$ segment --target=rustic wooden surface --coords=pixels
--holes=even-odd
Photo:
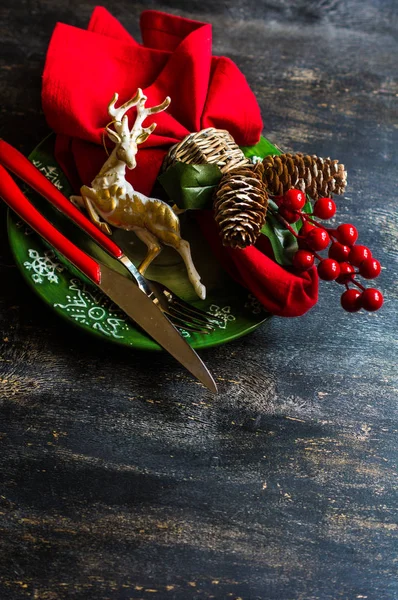
[[[101,344],[64,324],[26,288],[8,249],[4,205],[0,209],[0,331],[0,600],[116,599],[157,598],[161,599],[326,600],[347,599],[390,600],[397,599],[397,504],[395,470],[397,455],[397,173],[397,3],[393,0],[328,0],[215,2],[174,0],[142,3],[120,0],[106,5],[136,36],[140,10],[151,7],[214,23],[214,53],[231,56],[245,73],[261,104],[266,136],[284,148],[340,158],[349,170],[349,190],[339,204],[339,218],[356,222],[363,242],[373,248],[385,267],[378,284],[386,295],[385,307],[377,314],[348,315],[340,309],[337,285],[322,284],[319,304],[307,316],[294,320],[273,319],[270,325],[237,342],[201,353],[219,381],[220,393],[214,398],[165,355],[150,356]],[[57,20],[85,27],[94,1],[3,0],[0,10],[0,135],[27,154],[48,131],[40,106],[41,74],[49,37]]]

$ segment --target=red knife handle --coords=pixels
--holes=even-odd
[[[28,184],[37,192],[51,202],[60,211],[67,216],[89,235],[113,257],[119,258],[123,255],[123,251],[105,234],[77,209],[22,153],[15,148],[3,140],[0,140],[0,163]]]
[[[22,192],[16,183],[5,169],[0,164],[0,195],[12,210],[51,245],[62,254],[91,280],[95,283],[99,284],[101,280],[101,274],[100,265],[93,259],[87,255],[57,230],[52,224],[47,221]]]

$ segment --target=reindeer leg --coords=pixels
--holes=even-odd
[[[97,192],[85,185],[80,189],[82,196],[80,197],[74,195],[73,199],[82,198],[85,207],[90,218],[95,225],[108,235],[112,235],[112,230],[108,224],[105,221],[101,220],[94,206],[92,201],[98,201],[98,197]]]
[[[69,197],[69,200],[78,208],[84,208],[85,206],[84,200],[82,196],[79,196],[73,195]]]
[[[180,238],[179,243],[173,246],[182,257],[186,266],[188,276],[198,296],[203,300],[206,298],[206,287],[200,283],[200,276],[193,263],[190,249],[190,245],[187,241]]]
[[[200,283],[200,276],[193,263],[191,254],[190,245],[188,242],[180,237],[179,229],[175,228],[174,230],[168,229],[159,232],[159,237],[163,243],[175,249],[181,256],[186,266],[188,277],[196,293],[201,299],[205,299],[206,295],[206,289],[204,285]]]
[[[187,209],[183,209],[179,208],[175,203],[171,208],[173,210],[174,214],[179,215],[185,213]]]
[[[98,214],[93,206],[91,201],[85,196],[83,196],[84,203],[89,216],[89,217],[95,225],[101,229],[101,231],[108,235],[112,235],[112,230],[108,224],[100,219]]]
[[[134,232],[136,233],[137,237],[147,245],[148,251],[146,256],[139,266],[138,269],[141,274],[144,275],[146,270],[151,263],[161,251],[162,248],[157,238],[151,233],[148,230],[140,228],[134,228]]]

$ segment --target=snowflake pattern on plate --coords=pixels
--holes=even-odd
[[[55,166],[51,165],[47,166],[43,164],[41,160],[33,160],[33,165],[46,176],[47,179],[59,190],[63,190],[63,185],[60,180],[60,173],[59,169]],[[20,229],[24,229],[24,234],[28,236],[34,234],[34,231],[22,220],[16,221],[16,226]],[[32,190],[28,185],[22,184],[21,188],[24,194],[29,197],[32,192]]]
[[[33,165],[46,176],[47,179],[50,180],[57,189],[62,190],[63,186],[60,180],[60,175],[59,171],[57,167],[52,165],[45,165],[39,160],[33,160]]]
[[[76,321],[102,333],[107,336],[119,339],[123,339],[124,336],[122,332],[128,330],[128,324],[122,317],[122,313],[107,300],[99,290],[90,289],[81,281],[77,279],[70,279],[69,290],[73,293],[67,295],[65,304],[58,303],[54,304],[54,307],[62,308]]]
[[[24,235],[29,236],[35,233],[34,232],[24,221],[21,220],[16,222],[16,227],[19,229],[23,229],[24,233]]]
[[[221,329],[226,329],[228,322],[233,321],[237,318],[230,313],[231,307],[227,306],[222,308],[214,304],[209,307],[208,313],[215,317],[217,317],[217,321],[212,321],[213,327],[217,327]],[[178,328],[179,332],[183,337],[188,338],[192,337],[190,332],[180,328]]]
[[[218,323],[219,329],[226,329],[228,322],[236,320],[235,316],[231,313],[231,307],[229,306],[221,307],[217,305],[212,304],[209,309],[209,313],[215,317],[223,321]]]
[[[191,336],[190,332],[180,328],[178,328],[178,330],[182,337],[186,338],[190,338]]]
[[[245,308],[249,309],[252,314],[257,315],[261,314],[261,312],[266,312],[264,308],[257,298],[252,294],[248,294],[247,300],[244,306]]]
[[[59,279],[56,272],[62,272],[65,268],[55,260],[55,255],[53,251],[45,251],[42,256],[37,250],[29,249],[28,254],[32,261],[25,261],[24,265],[27,270],[32,272],[32,280],[37,284],[41,284],[45,281],[52,283],[58,283]]]

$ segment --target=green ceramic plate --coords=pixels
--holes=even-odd
[[[130,347],[148,350],[160,350],[159,346],[139,329],[135,328],[133,323],[76,269],[20,220],[13,212],[9,211],[8,220],[8,236],[17,266],[28,283],[42,299],[46,303],[61,316],[71,323],[100,338]],[[186,213],[182,221],[182,234],[191,244],[194,262],[207,288],[207,297],[204,302],[197,298],[187,278],[185,268],[181,258],[173,249],[165,247],[163,251],[147,271],[148,277],[162,282],[188,302],[220,318],[221,323],[212,334],[204,335],[181,331],[193,348],[204,348],[222,344],[251,332],[270,317],[262,308],[258,301],[246,290],[235,283],[216,262],[190,215]],[[100,261],[127,275],[127,271],[118,262],[111,258],[87,236],[40,196],[25,189],[31,200],[54,225],[82,249]],[[67,197],[73,193],[65,176],[54,158],[54,136],[50,135],[32,153],[29,158]],[[123,248],[136,265],[145,254],[145,248],[134,234],[118,230],[114,238]]]

